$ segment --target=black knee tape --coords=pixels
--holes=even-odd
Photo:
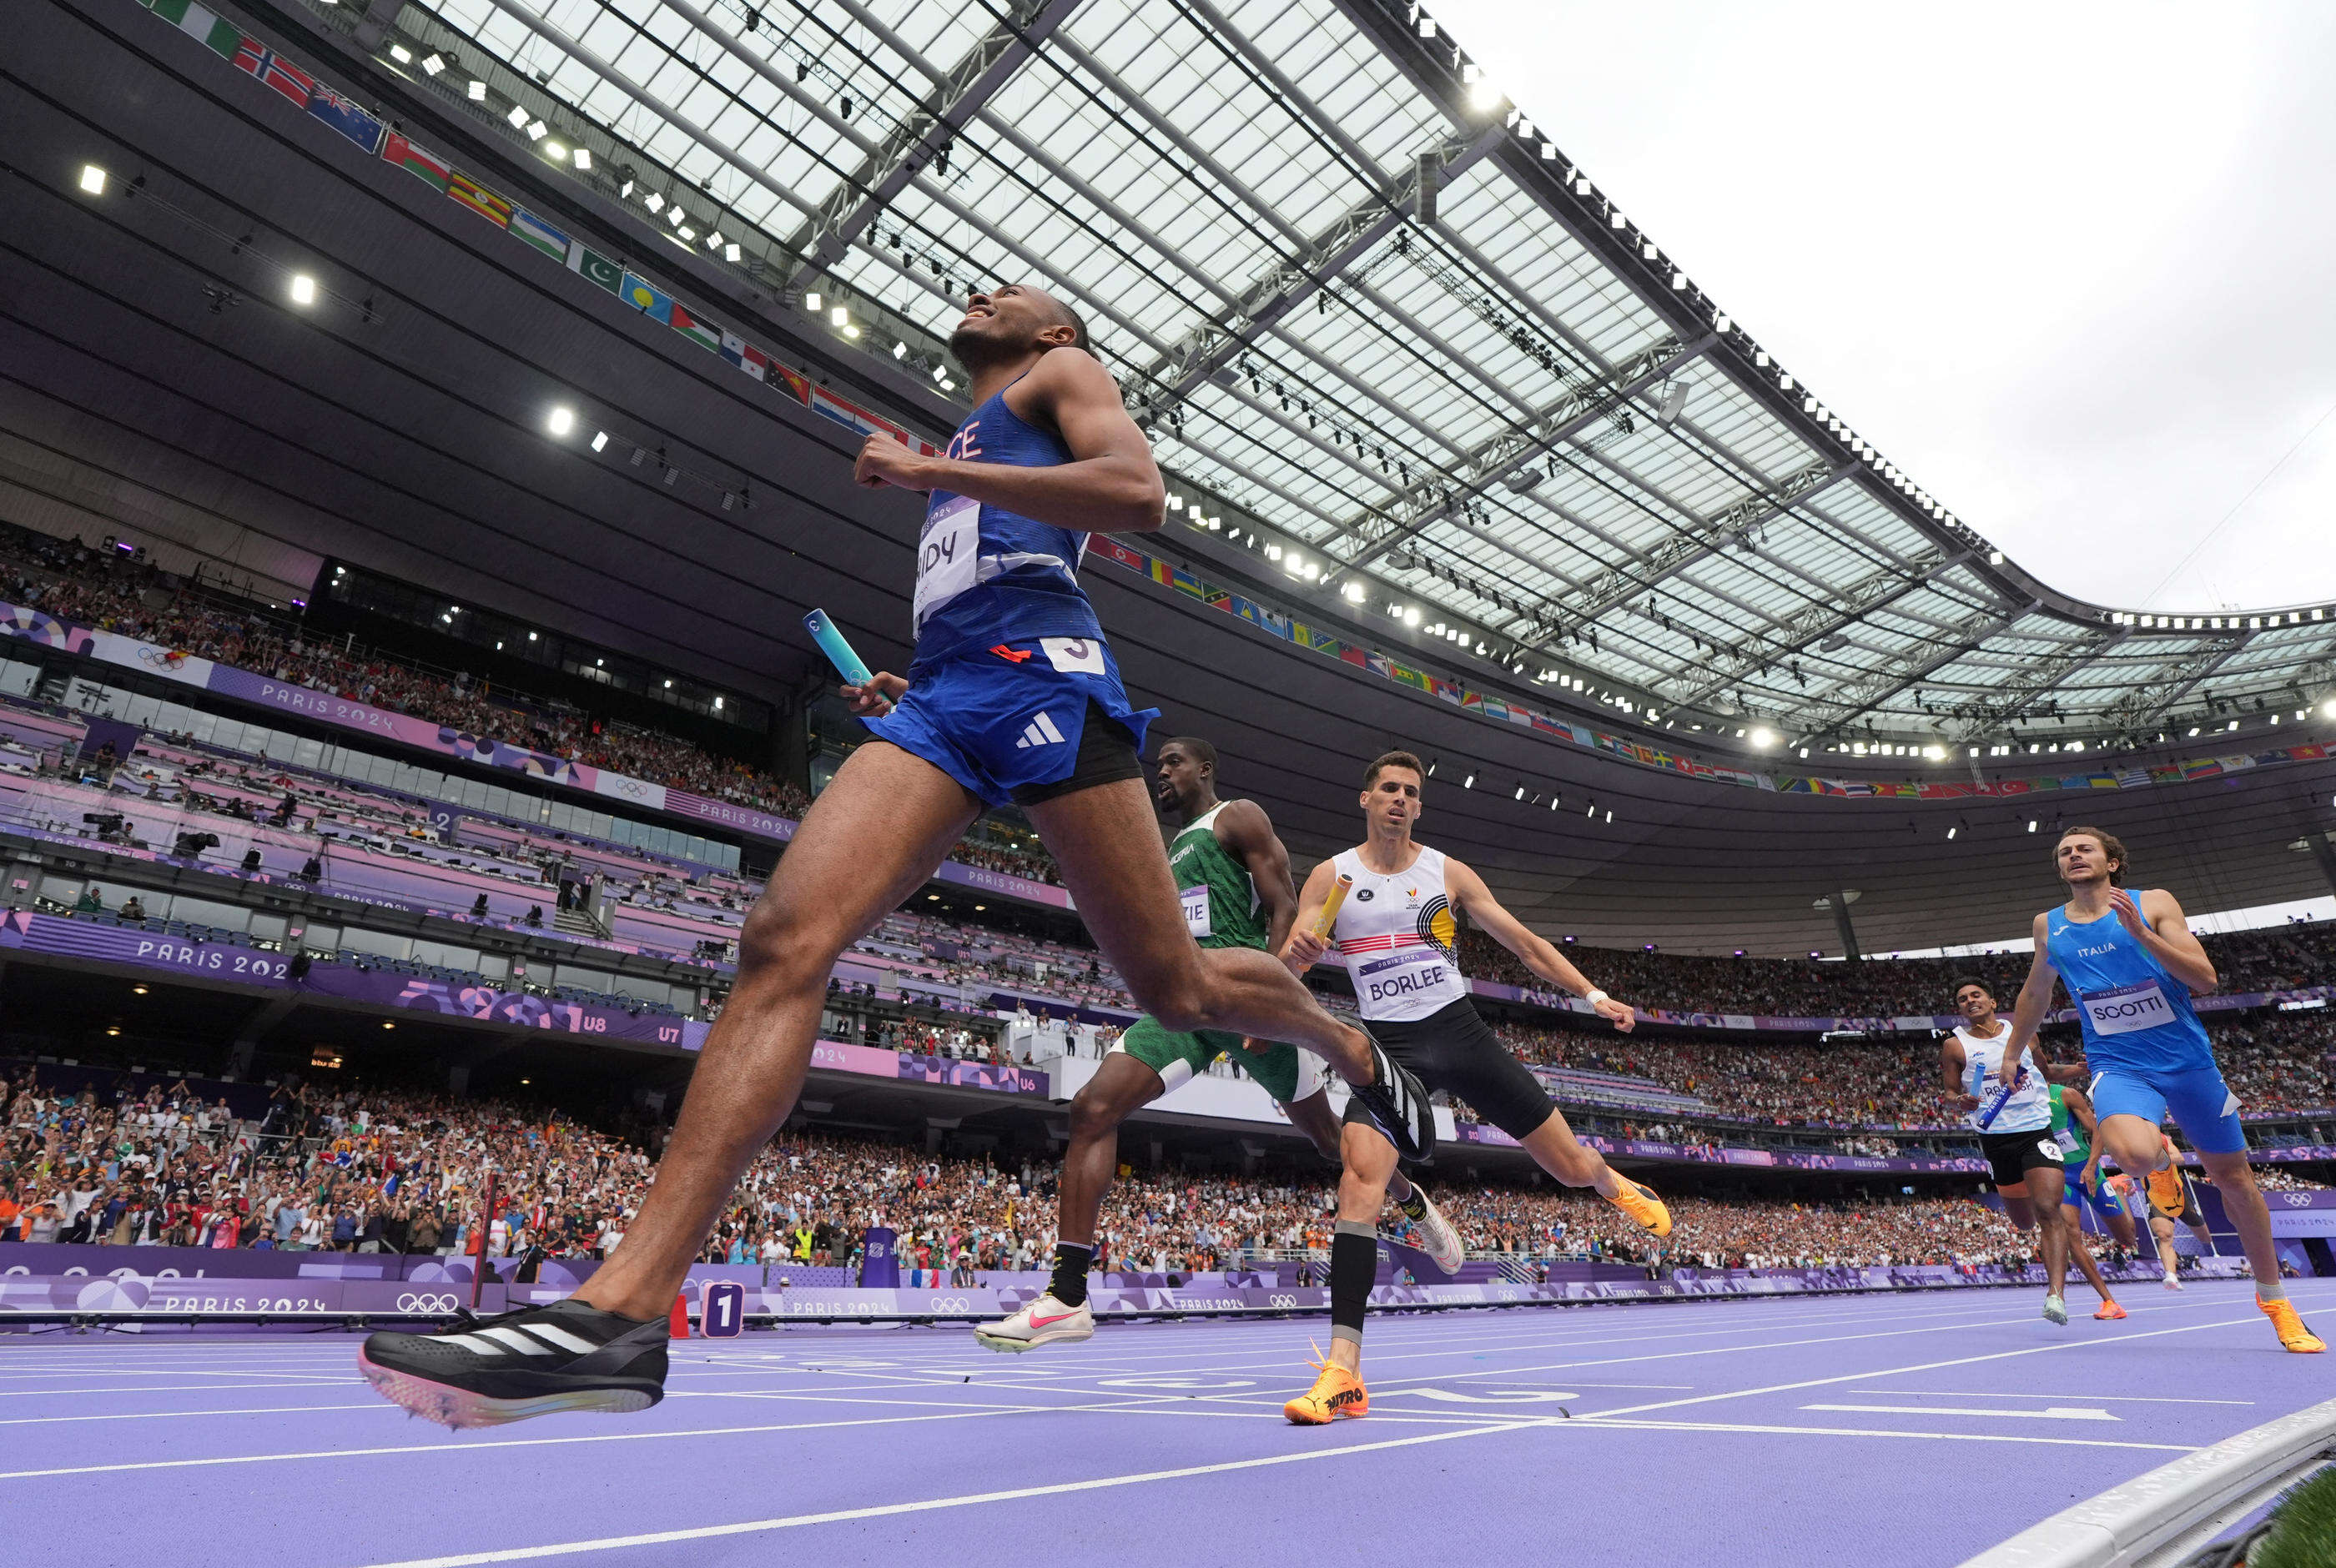
[[[1375,1228],[1339,1222],[1332,1237],[1329,1288],[1333,1339],[1347,1338],[1359,1342],[1368,1306],[1368,1295],[1375,1281],[1377,1263],[1377,1242]]]

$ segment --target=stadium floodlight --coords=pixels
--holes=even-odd
[[[1523,784],[1519,784],[1515,789],[1514,799],[1520,801],[1523,799],[1526,792]]]
[[[524,129],[530,119],[528,111],[523,106],[514,106],[507,117],[509,122],[516,129]]]
[[[593,167],[591,156],[589,150],[579,147],[572,150],[571,158],[573,165],[579,171],[590,172]]]
[[[896,360],[904,358],[908,351],[908,344],[904,342],[896,342],[893,351],[893,356]],[[1172,498],[1172,506],[1181,508],[1181,500]]]
[[[662,211],[666,204],[664,198],[658,192],[651,191],[644,198],[644,204],[653,215]]]
[[[564,405],[552,408],[547,416],[547,430],[556,437],[563,437],[570,432],[574,425],[574,411]]]
[[[559,141],[546,140],[540,147],[545,156],[556,161],[564,160],[568,154],[568,149]]]
[[[82,169],[78,181],[80,189],[85,193],[92,195],[102,195],[105,191],[108,177],[105,169],[94,164],[87,164]]]
[[[1472,770],[1464,777],[1463,789],[1472,789],[1475,777],[1475,773]]]
[[[548,125],[542,120],[534,120],[526,128],[526,132],[531,141],[541,140],[548,133]]]
[[[596,452],[605,450],[609,439],[608,432],[601,431],[597,431],[590,443],[590,449]]]
[[[2331,697],[2321,704],[2322,716],[2336,721],[2336,697]]]
[[[422,65],[426,75],[433,78],[445,69],[445,61],[443,55],[434,52],[423,59]]]
[[[2039,824],[2037,819],[2031,818],[2027,821],[2027,832],[2033,835],[2038,829]]]
[[[488,95],[488,85],[483,80],[474,79],[468,83],[467,95],[471,102],[484,102]]]
[[[818,291],[808,291],[803,297],[803,306],[807,311],[815,315],[822,309],[822,296]]]
[[[316,284],[313,276],[306,274],[294,274],[289,282],[288,290],[290,298],[296,305],[313,305],[316,297]]]
[[[725,242],[719,231],[715,229],[708,232],[706,242],[709,247],[718,249],[722,247]]]
[[[724,246],[724,256],[726,260],[735,264],[740,262],[742,255],[741,248],[735,242]]]
[[[1756,727],[1751,731],[1749,738],[1754,747],[1765,750],[1774,745],[1777,739],[1776,732],[1769,727],[1763,725]]]
[[[845,326],[849,320],[849,315],[846,307],[838,305],[830,312],[832,324],[838,327]]]
[[[389,53],[393,60],[400,65],[410,64],[414,59],[412,53],[402,44],[394,44],[390,46]]]
[[[1415,606],[1405,610],[1401,617],[1404,624],[1408,628],[1416,628],[1421,617],[1420,611]],[[2330,706],[2331,717],[2336,717],[2336,700],[2331,700]]]
[[[947,380],[946,369],[937,366],[931,373],[932,378],[936,382],[941,382]]]
[[[692,242],[696,238],[695,231],[686,225],[683,224],[677,227],[678,237],[685,242]]]

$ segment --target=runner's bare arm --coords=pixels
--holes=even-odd
[[[1589,997],[1599,990],[1550,943],[1524,926],[1494,897],[1481,877],[1463,863],[1445,858],[1445,885],[1455,905],[1537,975],[1580,996]],[[1593,1009],[1625,1032],[1634,1027],[1636,1014],[1630,1005],[1600,993]]]
[[[1012,390],[1009,405],[1017,415],[1053,424],[1072,453],[1072,461],[1051,467],[1026,467],[921,455],[882,432],[867,437],[855,465],[855,479],[867,488],[889,484],[920,492],[944,489],[1060,528],[1094,532],[1157,531],[1165,522],[1165,489],[1148,444],[1126,411],[1117,385],[1098,361],[1082,350],[1066,347],[1049,351]]]
[[[1248,872],[1268,918],[1268,949],[1278,953],[1296,923],[1299,902],[1291,878],[1289,856],[1265,811],[1251,800],[1230,801],[1215,819],[1214,831],[1219,842],[1240,859]]]
[[[1332,948],[1329,939],[1315,934],[1314,926],[1326,905],[1336,878],[1335,862],[1326,859],[1315,866],[1298,898],[1298,907],[1291,927],[1276,952],[1295,974],[1301,975]]]
[[[1961,1083],[1966,1063],[1965,1054],[1960,1040],[1951,1034],[1944,1042],[1942,1050],[1942,1068],[1943,1086],[1964,1111],[1975,1109],[1981,1102],[1978,1098],[1966,1092]]]
[[[2058,976],[2048,957],[2048,915],[2039,913],[2032,924],[2033,955],[2029,971],[2017,1000],[2011,1021],[2011,1032],[2005,1044],[2003,1060],[2008,1063],[2020,1060],[2027,1047],[2032,1043],[2048,1010]]]
[[[2171,893],[2156,889],[2144,891],[2138,898],[2123,888],[2110,893],[2110,905],[2117,917],[2170,973],[2196,993],[2212,992],[2220,982],[2212,962],[2195,935],[2189,930],[2180,905]]]

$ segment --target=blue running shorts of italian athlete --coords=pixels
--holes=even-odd
[[[1095,638],[1046,637],[996,645],[910,667],[909,690],[889,715],[862,721],[873,734],[933,764],[990,808],[1035,803],[1093,785],[1141,777],[1140,757],[1146,729],[1159,710],[1133,710],[1108,645]]]
[[[2191,1146],[2201,1153],[2243,1153],[2247,1147],[2239,1112],[2239,1102],[2216,1067],[2209,1066],[2174,1072],[2149,1072],[2125,1066],[2105,1068],[2095,1075],[2088,1092],[2098,1119],[2124,1114],[2139,1117],[2154,1128],[2161,1125],[2169,1109]]]

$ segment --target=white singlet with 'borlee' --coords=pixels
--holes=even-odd
[[[1349,971],[1363,1017],[1374,1021],[1404,1021],[1426,1017],[1471,993],[1455,961],[1456,922],[1445,890],[1444,854],[1422,846],[1413,865],[1403,872],[1384,876],[1365,866],[1358,850],[1344,851],[1334,858],[1334,870],[1352,878],[1352,887],[1340,906],[1334,934],[1337,947]]]
[[[1959,1026],[1954,1032],[1963,1047],[1965,1064],[1962,1081],[1965,1092],[1981,1099],[1982,1108],[1965,1114],[1966,1123],[1976,1130],[1986,1102],[2003,1079],[1994,1076],[2012,1031],[2007,1022],[1993,1038],[1981,1038]],[[2039,1131],[2049,1127],[2052,1118],[2049,1087],[2031,1053],[2022,1055],[2028,1076],[1984,1130],[1991,1134]]]

